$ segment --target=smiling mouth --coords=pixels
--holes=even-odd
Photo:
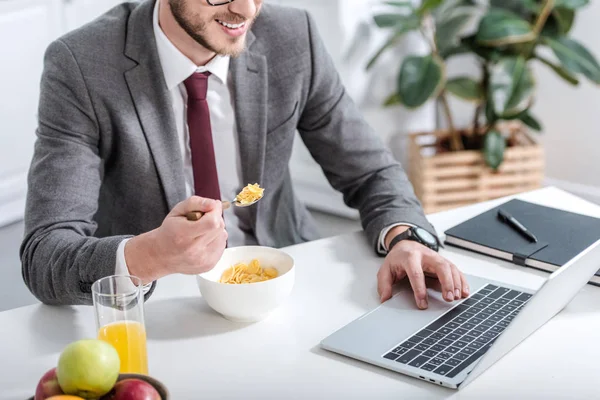
[[[243,28],[246,24],[246,22],[244,22],[236,24],[228,23],[217,19],[216,21],[223,26],[228,28],[231,29],[238,29]]]

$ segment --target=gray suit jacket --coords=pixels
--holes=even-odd
[[[117,247],[123,239],[157,228],[171,208],[185,198],[182,160],[177,144],[175,123],[152,32],[153,0],[121,4],[96,20],[52,42],[45,55],[39,107],[39,128],[29,175],[24,237],[21,248],[23,278],[32,293],[46,304],[91,304],[91,283],[114,272]],[[405,221],[434,231],[426,219],[403,170],[365,122],[345,90],[317,32],[314,21],[304,11],[265,4],[248,38],[248,49],[230,64],[235,89],[233,95],[245,183],[259,182],[266,189],[264,199],[255,206],[243,209],[252,224],[252,232],[261,245],[280,247],[319,238],[308,212],[295,195],[288,166],[296,130],[334,188],[341,192],[347,205],[359,210],[363,228],[375,251],[379,233],[390,223]]]

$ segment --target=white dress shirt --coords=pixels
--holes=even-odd
[[[222,199],[231,201],[246,184],[256,182],[242,182],[242,178],[234,110],[232,103],[232,95],[231,80],[229,76],[229,56],[217,56],[204,66],[197,66],[174,46],[161,29],[158,20],[158,12],[159,0],[155,6],[153,18],[154,37],[167,88],[171,96],[179,147],[182,155],[186,197],[194,195],[194,181],[187,118],[187,93],[184,82],[192,73],[209,71],[207,96],[219,182]],[[242,226],[249,227],[248,223],[239,216],[234,207],[223,213],[228,234],[228,247],[257,244],[252,236],[245,234],[246,229],[241,229]],[[117,252],[116,274],[129,274],[124,255],[124,246],[128,239],[120,243]]]
[[[187,120],[187,92],[183,82],[193,73],[209,71],[207,98],[209,109],[220,190],[223,200],[232,200],[246,184],[255,182],[241,182],[241,169],[234,111],[232,103],[232,89],[229,74],[229,56],[216,56],[204,66],[197,66],[178,49],[170,41],[159,26],[158,13],[159,0],[155,5],[153,20],[154,37],[167,88],[171,95],[178,139],[183,161],[183,169],[187,197],[194,194],[194,183]],[[254,238],[244,233],[250,225],[238,215],[234,207],[223,214],[228,235],[228,247],[256,244]],[[124,255],[125,239],[120,244],[117,251],[116,274],[129,274]],[[400,224],[394,224],[380,233],[378,253],[385,254],[386,250],[384,243],[385,236],[390,229]]]

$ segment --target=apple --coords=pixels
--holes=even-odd
[[[45,400],[52,396],[64,394],[59,384],[56,373],[56,368],[52,368],[45,373],[37,384],[34,400]]]
[[[68,345],[62,352],[59,358],[57,368],[57,376],[59,384],[65,394],[69,394],[79,396],[85,399],[96,399],[107,393],[112,389],[118,378],[120,366],[120,359],[116,350],[110,343],[96,339],[82,339]]]
[[[143,380],[134,378],[127,378],[116,383],[110,394],[102,398],[104,400],[161,400],[161,397],[157,390],[149,383]]]

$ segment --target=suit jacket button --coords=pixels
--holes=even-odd
[[[83,282],[80,282],[79,285],[81,291],[85,293],[91,293],[91,288],[92,284],[87,283]]]

